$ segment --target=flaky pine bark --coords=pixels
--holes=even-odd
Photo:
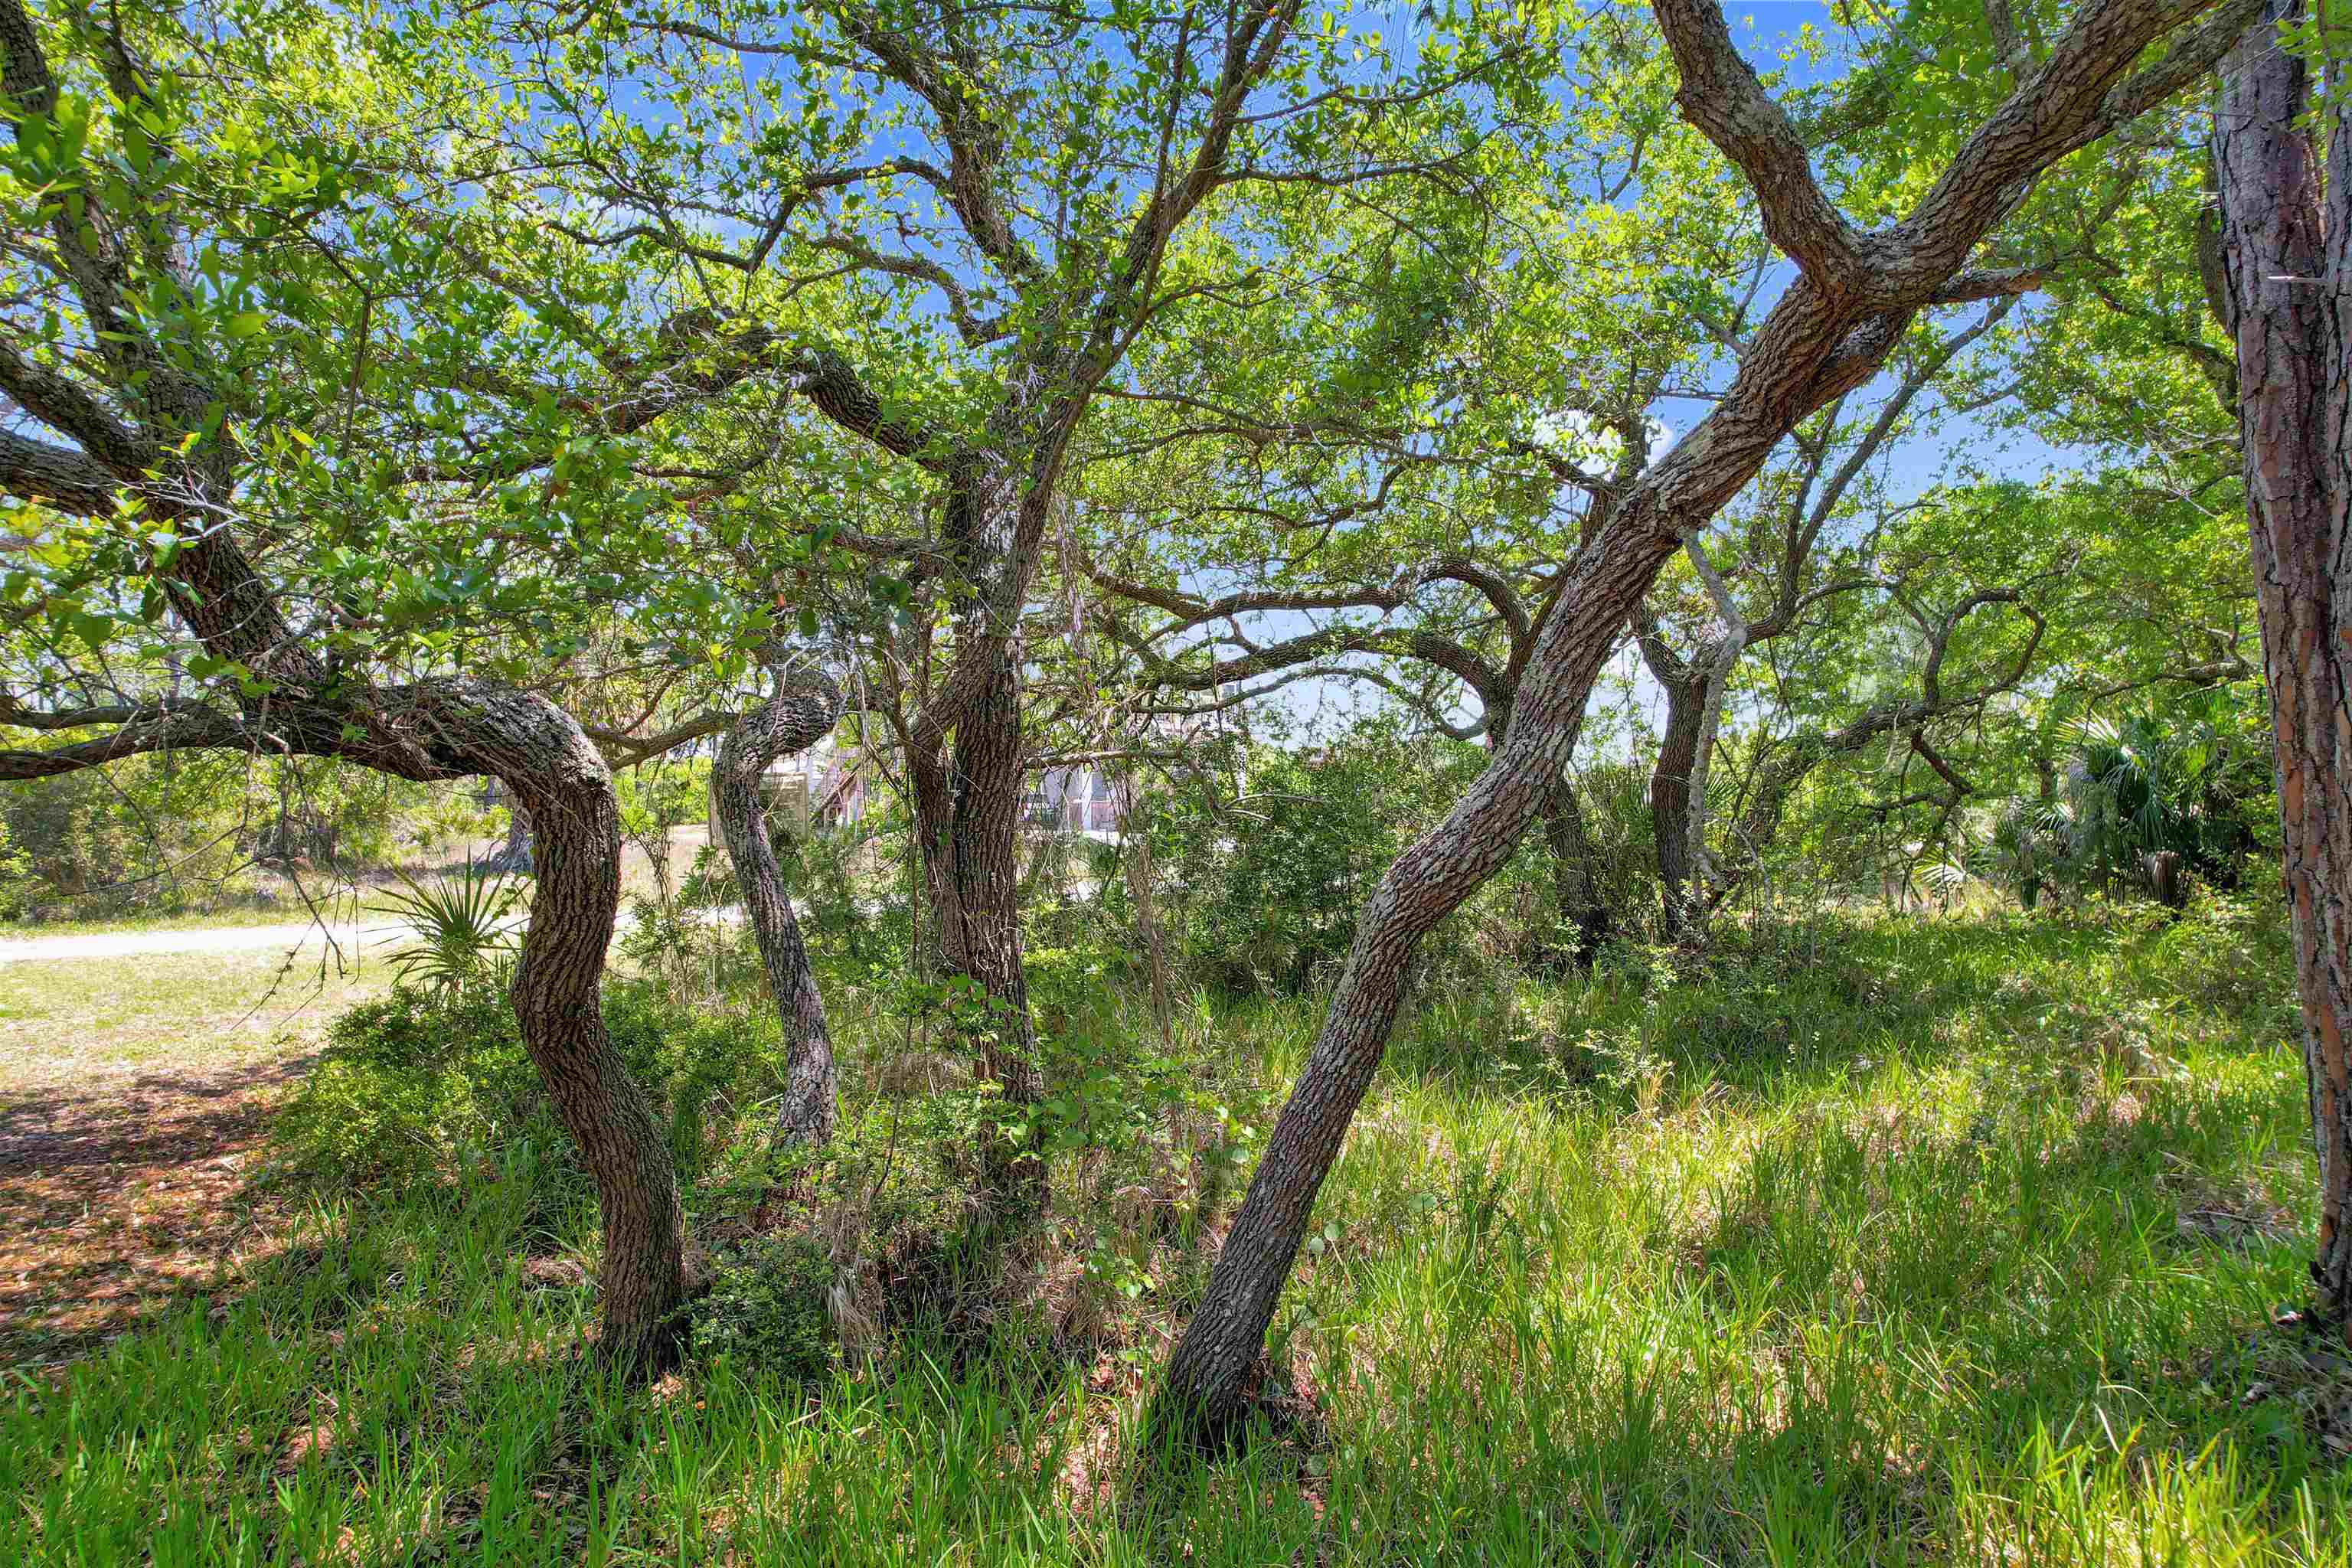
[[[1681,110],[1742,168],[1765,205],[1767,232],[1801,269],[1746,347],[1737,375],[1706,417],[1637,481],[1600,534],[1578,556],[1535,648],[1505,743],[1442,825],[1398,858],[1362,912],[1352,949],[1307,1065],[1276,1124],[1201,1300],[1170,1363],[1156,1418],[1187,1437],[1229,1429],[1245,1415],[1268,1324],[1318,1194],[1380,1060],[1402,1002],[1402,980],[1421,939],[1501,866],[1555,788],[1571,755],[1591,692],[1617,634],[1671,554],[1758,472],[1772,448],[1816,410],[1874,375],[1917,310],[1934,303],[2016,291],[2015,279],[1961,273],[1969,256],[2049,164],[2199,76],[2237,34],[2199,30],[2140,77],[2125,76],[2142,51],[2202,7],[2177,0],[2092,0],[2052,42],[2046,58],[1972,136],[1908,218],[1875,234],[1858,232],[1813,185],[1802,139],[1732,46],[1720,9],[1701,0],[1656,0],[1654,9],[1683,79]]]
[[[821,1145],[832,1140],[836,1120],[837,1079],[824,1005],[770,837],[761,786],[765,771],[775,759],[803,753],[834,729],[845,706],[841,687],[822,670],[811,668],[779,673],[775,694],[743,715],[723,738],[713,769],[711,789],[715,815],[782,1026],[786,1049],[785,1091],[777,1116],[777,1132],[786,1144]]]
[[[2222,223],[2223,310],[2235,340],[2243,463],[2263,646],[2275,727],[2275,773],[2283,817],[2284,879],[2294,921],[2307,1081],[2321,1185],[2317,1253],[2312,1266],[2319,1315],[2352,1342],[2352,117],[2346,110],[2340,62],[2324,115],[2325,154],[2299,121],[2314,101],[2306,64],[2280,47],[2276,24],[2302,19],[2302,0],[2273,0],[2228,59],[2213,138]]]

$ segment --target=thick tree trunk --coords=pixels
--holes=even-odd
[[[632,1371],[659,1367],[674,1353],[678,1310],[687,1293],[683,1220],[671,1154],[653,1107],[630,1076],[602,1020],[601,984],[618,906],[622,833],[609,770],[576,722],[544,699],[478,681],[444,683],[427,721],[469,764],[496,774],[534,822],[538,868],[528,931],[509,995],[523,1039],[558,1116],[598,1188],[604,1250],[600,1275],[600,1355]]]
[[[2337,78],[2323,131],[2328,145],[2325,183],[2313,137],[2296,124],[2314,99],[2305,64],[2278,47],[2276,22],[2302,16],[2301,0],[2274,0],[2227,60],[2213,144],[2221,206],[2225,309],[2235,337],[2243,460],[2263,645],[2273,710],[2286,889],[2293,911],[2309,1096],[2321,1181],[2318,1249],[2313,1265],[2317,1314],[2352,1342],[2352,123]]]
[[[983,1172],[989,1229],[1003,1236],[1026,1230],[1042,1216],[1048,1194],[1039,1119],[1032,1110],[1043,1099],[1043,1079],[1026,991],[1020,923],[1018,837],[1024,760],[1016,673],[1008,656],[959,721],[952,745],[944,812],[931,791],[918,789],[918,816],[940,919],[941,961],[947,973],[971,981],[978,994],[961,1003],[963,1033],[984,1077],[998,1085],[1003,1104],[1025,1114],[1026,1136],[991,1141]]]
[[[960,993],[950,997],[953,1022],[983,1079],[994,1083],[1021,1135],[989,1140],[982,1174],[982,1232],[1003,1240],[1034,1229],[1044,1215],[1048,1191],[1040,1103],[1044,1086],[1023,969],[1018,845],[1025,763],[1021,706],[1019,624],[1040,537],[1053,508],[1066,426],[1032,448],[1017,406],[1006,407],[1003,447],[964,454],[954,466],[940,534],[954,566],[956,656],[940,687],[929,693],[904,735],[908,779],[941,972]],[[1006,450],[1024,451],[1023,462],[1007,460]]]
[[[761,785],[772,761],[804,752],[831,731],[842,714],[843,690],[828,676],[814,668],[780,677],[774,695],[744,715],[722,740],[710,783],[714,816],[736,874],[736,879],[782,1026],[786,1047],[785,1093],[776,1120],[779,1134],[786,1143],[824,1144],[831,1140],[835,1125],[837,1082],[825,1009],[768,833]]]

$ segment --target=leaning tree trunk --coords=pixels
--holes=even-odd
[[[2279,47],[2277,23],[2302,16],[2301,0],[2273,0],[2228,59],[2213,137],[2223,232],[2224,306],[2236,342],[2242,453],[2263,644],[2275,725],[2275,773],[2283,816],[2284,877],[2294,921],[2308,1090],[2321,1179],[2315,1312],[2352,1342],[2352,119],[2343,94],[2345,67],[2334,66],[2322,132],[2327,145],[2325,181],[2313,135],[2297,123],[2314,100],[2305,62]]]
[[[769,836],[760,784],[772,761],[804,752],[831,731],[840,717],[844,700],[840,686],[814,668],[781,677],[774,695],[744,715],[722,740],[710,779],[714,811],[783,1027],[786,1048],[785,1090],[776,1126],[784,1142],[820,1145],[830,1141],[835,1126],[836,1071],[824,1004]]]
[[[1315,1046],[1279,1118],[1203,1294],[1169,1366],[1157,1420],[1194,1436],[1228,1431],[1247,1413],[1274,1306],[1305,1235],[1313,1205],[1375,1072],[1404,997],[1404,978],[1421,940],[1507,862],[1528,826],[1555,797],[1575,744],[1587,700],[1624,621],[1679,541],[1655,514],[1605,532],[1582,557],[1560,611],[1547,622],[1502,747],[1440,826],[1397,858],[1369,901]]]
[[[1863,244],[1811,178],[1801,142],[1731,43],[1719,6],[1696,0],[1653,0],[1682,80],[1677,107],[1744,168],[1768,211],[1776,244],[1799,260],[1798,275],[1746,342],[1737,374],[1706,416],[1628,488],[1612,517],[1575,558],[1529,659],[1507,742],[1439,826],[1396,858],[1368,903],[1314,1047],[1272,1134],[1196,1310],[1170,1363],[1156,1417],[1168,1436],[1206,1436],[1243,1418],[1277,1297],[1304,1237],[1316,1197],[1376,1070],[1402,1001],[1402,978],[1420,940],[1502,865],[1555,788],[1571,755],[1591,692],[1622,625],[1649,590],[1664,561],[1756,475],[1772,449],[1812,413],[1875,375],[1920,309],[1937,299],[2041,170],[2097,137],[2115,115],[2109,93],[2147,47],[2183,20],[2182,8],[2118,0],[2080,11],[2014,94],[1973,132],[1912,215]]]

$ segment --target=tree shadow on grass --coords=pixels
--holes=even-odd
[[[251,1172],[274,1095],[308,1070],[315,1058],[306,1054],[207,1071],[153,1071],[17,1100],[0,1113],[0,1365],[42,1365],[83,1356],[215,1286],[225,1266],[269,1249],[283,1215],[252,1191]]]
[[[1929,1070],[1965,1058],[2046,1062],[2053,1054],[2094,1067],[2105,1057],[2139,1068],[2152,1057],[2149,1033],[2179,1032],[2208,1056],[2260,1056],[2282,1048],[2274,1016],[2148,984],[2137,964],[2118,964],[2097,979],[2069,967],[2114,962],[2132,937],[2015,920],[1931,921],[1906,926],[1810,928],[1770,935],[1738,931],[1706,953],[1619,948],[1591,976],[1548,984],[1422,995],[1402,1023],[1382,1069],[1390,1083],[1464,1097],[1563,1093],[1602,1109],[1633,1109],[1640,1082],[1661,1072],[1738,1100],[1764,1101],[1807,1084],[1868,1073],[1895,1055]]]

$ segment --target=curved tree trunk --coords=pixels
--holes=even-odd
[[[2314,138],[2297,123],[2314,98],[2305,62],[2280,48],[2276,23],[2303,16],[2302,0],[2273,0],[2228,59],[2213,141],[2222,220],[2224,309],[2236,345],[2242,454],[2263,646],[2274,720],[2276,777],[2283,815],[2285,885],[2293,912],[2309,1099],[2321,1184],[2317,1252],[2312,1266],[2318,1315],[2352,1342],[2352,111],[2346,109],[2344,64],[2331,68],[2325,180]]]
[[[723,738],[711,776],[713,808],[785,1034],[786,1087],[776,1126],[786,1143],[823,1144],[830,1141],[835,1126],[836,1071],[824,1004],[768,833],[760,783],[772,760],[803,752],[831,731],[842,715],[842,689],[821,670],[811,669],[780,677],[775,695],[744,715]]]
[[[576,721],[542,698],[480,681],[439,683],[424,720],[471,767],[497,774],[534,823],[538,866],[529,925],[509,996],[527,1052],[538,1069],[554,1110],[596,1184],[604,1235],[600,1277],[600,1355],[631,1370],[658,1368],[674,1354],[679,1309],[687,1294],[684,1227],[673,1160],[654,1109],[630,1075],[601,1017],[601,984],[619,900],[622,834],[610,772]]]
[[[189,523],[179,547],[143,561],[180,621],[213,659],[242,665],[255,680],[212,687],[221,702],[173,703],[139,713],[99,742],[36,753],[0,752],[0,774],[24,778],[106,764],[127,755],[193,746],[264,755],[325,755],[420,783],[496,775],[538,829],[540,876],[510,999],[525,1047],[597,1188],[604,1223],[600,1353],[632,1371],[660,1363],[670,1351],[686,1288],[683,1221],[668,1149],[650,1104],[632,1080],[602,1020],[599,992],[619,896],[620,818],[608,767],[575,721],[546,699],[494,682],[456,677],[374,691],[305,639],[239,540],[237,468],[245,454],[219,410],[247,406],[255,390],[228,367],[165,350],[127,304],[130,279],[152,275],[124,247],[186,226],[168,201],[117,205],[111,194],[88,196],[71,232],[58,215],[59,254],[72,258],[70,289],[104,345],[88,363],[107,384],[101,397],[60,378],[25,409],[77,444],[70,487],[0,479],[10,494],[47,496],[89,517],[111,516],[121,495],[142,497],[146,516],[167,526]],[[20,135],[27,117],[52,113],[60,91],[31,19],[18,0],[0,0],[0,124]],[[65,449],[25,442],[51,468]]]
[[[1420,940],[1499,868],[1553,793],[1572,753],[1591,690],[1622,625],[1644,597],[1666,559],[1737,493],[1805,417],[1874,376],[1919,310],[1937,299],[2040,170],[2095,138],[2111,120],[2108,92],[2149,44],[2183,20],[2181,9],[2119,0],[2083,9],[2011,98],[1976,130],[1912,216],[1888,231],[1885,251],[1857,247],[1851,226],[1811,180],[1798,137],[1732,44],[1719,7],[1698,0],[1655,0],[1653,8],[1681,76],[1680,110],[1739,163],[1765,206],[1775,242],[1799,260],[1798,275],[1746,342],[1737,374],[1706,416],[1629,488],[1610,520],[1577,555],[1530,657],[1506,742],[1439,826],[1397,858],[1367,904],[1317,1042],[1273,1132],[1192,1321],[1171,1358],[1155,1418],[1166,1436],[1203,1436],[1242,1419],[1269,1322],[1319,1192],[1382,1055],[1402,1000],[1402,979]]]

